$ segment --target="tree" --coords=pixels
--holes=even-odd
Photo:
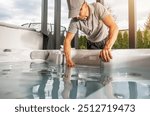
[[[129,36],[126,30],[123,34],[123,39],[122,37],[123,41],[122,40],[123,44],[122,42],[122,48],[125,49],[129,48]]]
[[[122,37],[123,39],[122,34],[119,30],[119,32],[117,38],[117,40],[116,40],[114,45],[113,46],[114,49],[121,49],[122,47],[121,48],[122,44]]]
[[[78,40],[79,44],[77,45],[79,45],[79,49],[86,49],[87,47],[87,41],[86,36],[82,36],[82,34],[79,38],[79,42]]]
[[[150,46],[149,35],[149,31],[146,29],[144,32],[144,39],[143,37],[144,41],[144,48],[149,48]]]
[[[139,29],[137,32],[137,46],[136,44],[137,48],[143,48],[144,46],[143,38],[141,30]]]
[[[145,29],[150,30],[150,13],[145,24]]]
[[[119,49],[121,49],[123,45],[123,37],[121,32],[118,33],[118,38],[117,38],[119,46]]]

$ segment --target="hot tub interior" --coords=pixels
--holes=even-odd
[[[68,68],[63,62],[63,58],[59,55],[60,51],[58,50],[52,50],[43,51],[45,50],[37,51],[23,50],[19,51],[15,50],[7,51],[1,50],[0,57],[0,98],[3,99],[51,99],[150,99],[150,81],[149,77],[150,71],[150,54],[149,56],[150,50],[113,50],[113,59],[110,63],[105,63],[96,57],[99,51],[78,50],[74,50],[72,57],[76,64],[76,66],[72,68]]]

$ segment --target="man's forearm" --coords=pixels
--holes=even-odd
[[[64,45],[64,51],[66,59],[66,60],[70,60],[71,58],[71,41],[70,41],[66,39],[65,38]]]
[[[118,27],[119,26],[115,25],[111,27],[110,26],[109,34],[107,42],[106,40],[105,48],[111,49],[115,42],[117,38],[118,32]]]

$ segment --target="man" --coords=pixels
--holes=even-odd
[[[103,61],[108,62],[112,59],[111,50],[112,47],[116,40],[118,33],[118,28],[112,17],[105,7],[101,4],[97,2],[97,3],[88,4],[85,0],[67,0],[69,11],[69,18],[72,18],[70,23],[69,28],[64,41],[64,51],[65,53],[67,66],[71,67],[75,66],[75,65],[71,58],[71,42],[73,38],[77,31],[78,30],[80,30],[84,32],[88,37],[87,36],[88,41],[87,45],[88,49],[102,49],[99,55],[100,57]]]

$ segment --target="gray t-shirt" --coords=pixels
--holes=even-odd
[[[90,15],[88,19],[86,20],[78,20],[73,18],[70,23],[68,30],[68,32],[74,33],[74,34],[79,30],[83,32],[89,37],[86,38],[92,42],[99,42],[105,39],[108,35],[108,28],[102,21],[102,19],[106,16],[110,14],[108,11],[102,4],[98,3],[91,3],[93,4],[89,4],[90,11]]]

